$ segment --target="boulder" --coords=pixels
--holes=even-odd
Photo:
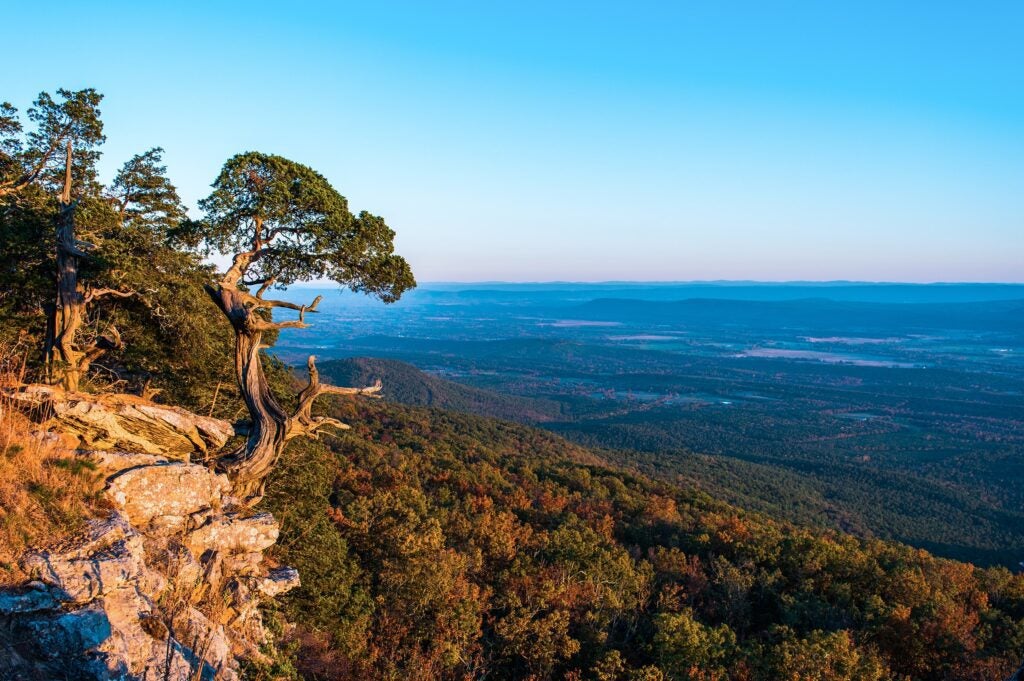
[[[62,603],[68,599],[41,582],[34,581],[21,588],[0,592],[0,617],[5,616],[60,610]]]
[[[49,618],[33,620],[28,625],[28,630],[32,632],[35,644],[45,657],[57,659],[66,656],[68,651],[88,652],[97,648],[111,636],[111,626],[105,610],[98,603],[86,608],[59,614]]]
[[[80,449],[75,452],[77,456],[93,464],[100,473],[109,476],[130,468],[170,463],[168,458],[150,454],[143,454],[113,450],[86,450]]]
[[[272,598],[278,595],[299,587],[301,585],[298,571],[290,567],[281,567],[270,570],[268,575],[259,583],[258,588],[261,593],[268,598]]]
[[[93,522],[86,533],[45,550],[28,552],[22,559],[22,566],[31,577],[59,589],[63,599],[76,603],[86,603],[122,587],[126,584],[142,580],[146,575],[142,537],[136,533],[122,516],[115,514],[106,520]]]
[[[147,526],[155,522],[166,531],[183,530],[189,518],[195,514],[220,508],[223,494],[231,488],[227,476],[216,474],[202,466],[177,462],[164,464],[146,465],[128,469],[111,477],[108,482],[106,493],[113,503],[122,510],[132,524],[138,527]]]
[[[207,523],[187,534],[184,539],[184,543],[197,557],[211,549],[225,555],[238,554],[260,554],[275,543],[279,534],[279,525],[270,513],[264,513],[249,517],[241,517],[236,514],[232,514],[211,518]]]

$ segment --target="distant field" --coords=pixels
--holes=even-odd
[[[669,296],[694,292],[685,286],[496,287],[490,290],[430,289],[407,303],[389,309],[328,299],[315,333],[285,334],[276,349],[288,361],[313,351],[325,358],[364,355],[400,359],[428,372],[433,406],[471,411],[543,425],[573,440],[609,450],[607,456],[664,477],[682,479],[729,500],[786,518],[905,541],[947,556],[1014,566],[1024,558],[1024,307],[1024,286],[838,286],[698,286],[700,299],[672,300]],[[416,384],[422,399],[425,381],[392,366],[375,368],[400,385]],[[645,296],[634,300],[608,297],[608,292]],[[409,391],[394,398],[420,404]],[[738,291],[757,300],[730,299]]]

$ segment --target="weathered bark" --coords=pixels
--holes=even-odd
[[[65,178],[56,225],[56,298],[48,320],[44,349],[47,379],[51,382],[60,382],[66,390],[78,391],[81,375],[81,364],[84,354],[75,348],[75,338],[83,323],[85,302],[78,280],[79,259],[86,255],[80,248],[75,236],[74,222],[76,203],[71,197],[71,176],[72,146],[69,140],[67,147]]]
[[[271,393],[259,357],[263,331],[254,320],[258,315],[254,308],[246,303],[247,294],[223,285],[218,288],[207,286],[207,292],[229,320],[235,331],[235,360],[236,378],[251,419],[247,440],[244,446],[220,459],[218,466],[233,477],[237,495],[257,499],[262,493],[262,480],[283,449],[288,426],[288,417]]]
[[[294,415],[288,415],[271,393],[260,359],[262,335],[266,330],[305,327],[304,313],[315,310],[319,297],[309,306],[263,299],[238,289],[237,284],[245,269],[240,261],[250,262],[254,254],[240,254],[218,286],[206,286],[207,292],[231,323],[236,336],[235,355],[236,378],[251,419],[245,444],[219,459],[218,467],[232,478],[236,495],[252,504],[262,497],[265,478],[276,463],[287,441],[301,435],[313,435],[320,427],[348,428],[345,423],[326,417],[312,417],[310,411],[315,398],[324,393],[377,396],[381,384],[364,388],[339,388],[320,384],[314,356],[309,358],[310,381],[299,397],[299,406]],[[299,319],[276,323],[263,318],[258,311],[281,307],[299,311]]]
[[[82,377],[87,373],[92,362],[109,350],[122,347],[120,334],[111,325],[106,335],[85,346],[78,344],[79,334],[85,321],[88,304],[105,296],[132,297],[136,292],[105,288],[85,290],[78,279],[80,260],[89,256],[86,251],[91,245],[77,239],[75,235],[75,214],[77,202],[72,199],[72,143],[68,141],[66,149],[65,178],[56,221],[56,294],[54,302],[48,311],[46,334],[44,341],[44,359],[46,378],[49,383],[60,383],[66,390],[77,391]]]

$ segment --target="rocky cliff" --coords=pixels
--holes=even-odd
[[[68,393],[46,386],[27,386],[7,396],[35,418],[39,436],[57,440],[107,479],[101,502],[110,508],[106,518],[91,521],[86,531],[52,546],[33,549],[22,556],[21,566],[31,579],[20,587],[0,590],[0,679],[237,679],[240,661],[259,659],[268,640],[259,609],[260,603],[299,585],[296,570],[270,564],[263,553],[278,539],[278,525],[270,514],[256,514],[244,509],[232,495],[230,480],[200,463],[207,454],[223,447],[234,433],[229,423],[130,396]]]

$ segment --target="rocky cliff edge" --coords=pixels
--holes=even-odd
[[[234,433],[231,424],[131,396],[69,393],[47,386],[25,386],[7,396],[35,419],[40,437],[56,440],[106,477],[102,502],[110,507],[106,518],[90,521],[87,530],[56,545],[34,549],[21,556],[21,567],[32,579],[20,587],[0,590],[0,679],[143,680],[237,679],[241,661],[262,658],[261,648],[269,642],[258,605],[299,585],[295,569],[271,565],[263,553],[278,539],[279,526],[270,514],[255,514],[239,506],[228,478],[195,461],[223,447]]]

